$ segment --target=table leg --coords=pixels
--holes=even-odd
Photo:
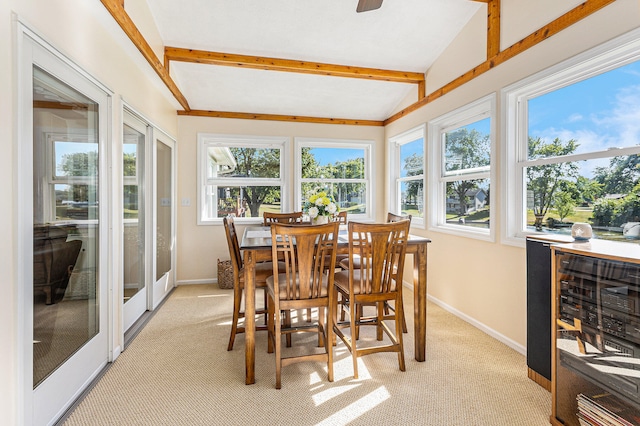
[[[418,246],[413,258],[414,272],[414,330],[415,352],[415,359],[420,362],[425,361],[426,335],[426,307],[427,285],[427,244]]]
[[[245,250],[244,255],[244,266],[245,278],[244,282],[245,304],[245,363],[246,371],[245,384],[255,384],[255,262],[255,251],[251,250]]]

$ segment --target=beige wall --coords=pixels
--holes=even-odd
[[[385,171],[385,158],[384,131],[383,127],[330,125],[249,120],[222,119],[181,116],[177,119],[179,124],[178,143],[178,201],[188,197],[191,202],[189,207],[178,206],[177,264],[177,279],[179,283],[200,282],[212,282],[217,276],[217,259],[229,259],[229,254],[223,225],[197,225],[197,133],[210,133],[238,135],[283,136],[291,139],[290,157],[293,161],[294,138],[299,137],[357,140],[370,140],[375,142],[373,156],[374,170]],[[384,195],[385,173],[374,173],[376,195],[374,201],[378,220],[384,220]],[[293,180],[293,170],[287,170],[289,180]],[[239,233],[243,231],[244,227],[238,226]]]
[[[15,189],[17,169],[16,146],[32,142],[18,139],[17,128],[17,97],[14,48],[17,34],[14,28],[14,16],[114,93],[112,103],[112,122],[110,146],[114,158],[121,158],[121,121],[122,99],[127,102],[154,123],[174,137],[177,133],[176,103],[99,1],[73,0],[1,0],[0,5],[0,128],[3,136],[0,141],[3,154],[0,158],[0,173],[3,183],[0,187],[0,195],[6,207],[0,210],[0,266],[2,271],[0,307],[0,340],[2,344],[0,355],[0,424],[22,424],[25,401],[20,393],[23,379],[19,336],[23,336],[21,310],[24,304],[16,253],[17,243],[21,237],[17,231],[18,194]],[[121,300],[118,255],[110,274],[115,300]],[[119,253],[122,233],[114,232],[115,253]],[[121,202],[115,197],[111,211],[116,215]],[[114,175],[112,185],[119,185],[122,179]],[[114,347],[123,344],[116,332]],[[114,313],[115,318],[120,318],[120,311]]]
[[[497,242],[486,242],[430,231],[412,230],[432,238],[433,242],[429,248],[428,289],[429,297],[442,304],[520,351],[524,351],[526,343],[526,270],[524,245],[517,247],[501,244],[503,174],[500,169],[502,158],[498,158],[498,180],[492,183],[492,209],[496,209]],[[497,123],[499,148],[510,142],[502,139],[501,105],[500,90],[504,87],[632,29],[640,24],[640,9],[638,0],[619,0],[592,16],[486,73],[408,116],[387,126],[386,137],[393,136],[491,93],[497,93],[498,109]],[[480,46],[476,30],[463,32],[428,73],[427,78],[434,76],[440,84],[466,71],[458,62],[469,68],[467,55],[469,46]],[[504,19],[509,16],[518,21],[526,21],[529,28],[534,13],[529,6],[523,6],[522,15],[515,16],[518,10],[513,3],[528,3],[503,1]],[[506,24],[502,27],[513,31],[503,30],[502,39],[513,42],[524,37],[519,26],[514,27]],[[556,15],[549,14],[549,8],[566,8],[565,4],[553,6],[557,2],[545,1],[545,15],[549,21],[565,10],[556,10]],[[471,26],[476,27],[476,16],[472,19]],[[545,23],[539,22],[538,28]],[[449,70],[453,71],[445,78]]]

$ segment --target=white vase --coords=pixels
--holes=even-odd
[[[319,215],[312,219],[312,224],[315,225],[325,224],[328,223],[329,219],[329,217],[327,216]]]

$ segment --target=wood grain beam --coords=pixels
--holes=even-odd
[[[385,120],[383,124],[387,125],[401,118],[461,86],[482,74],[536,45],[615,1],[616,0],[586,0],[586,1],[511,46],[495,55],[479,65],[413,104]]]
[[[190,108],[186,99],[170,76],[168,71],[158,58],[124,9],[123,0],[100,0],[104,6],[140,52],[180,104],[185,110],[189,110]]]
[[[500,10],[500,0],[490,0],[487,4],[488,23],[487,34],[487,59],[496,56],[500,51],[500,35],[501,31]]]
[[[384,126],[384,121],[348,119],[336,118],[329,118],[302,116],[295,116],[268,114],[260,114],[216,111],[196,110],[188,111],[177,111],[177,115],[184,116],[211,117],[218,118],[245,119],[256,120],[279,121],[307,123],[326,124],[356,125],[361,126]]]
[[[343,77],[404,83],[419,84],[425,80],[424,74],[420,73],[340,65],[312,62],[276,58],[242,55],[189,49],[174,47],[165,47],[165,62],[176,61],[196,63],[212,65],[237,67],[257,69]]]

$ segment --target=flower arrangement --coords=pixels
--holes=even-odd
[[[333,215],[339,211],[339,207],[337,205],[333,196],[328,194],[324,191],[319,191],[308,196],[306,201],[303,205],[303,211],[308,214],[311,219],[321,216],[329,216]]]

